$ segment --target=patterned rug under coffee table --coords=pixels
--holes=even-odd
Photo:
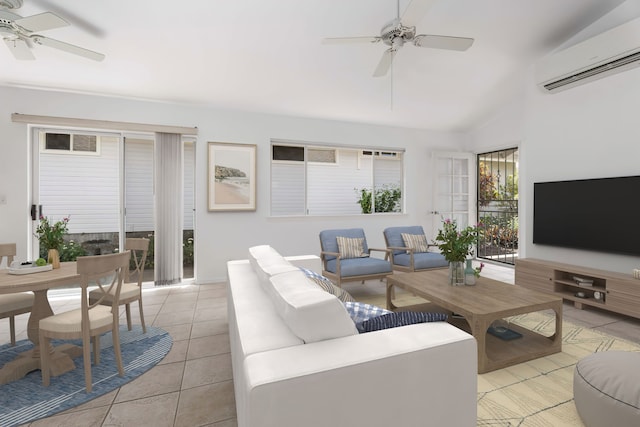
[[[563,321],[563,333],[562,352],[537,359],[478,376],[478,426],[582,426],[573,401],[573,375],[576,363],[584,357],[595,352],[618,350],[640,352],[640,345],[606,334]],[[554,315],[538,312],[510,318],[511,322],[539,332],[543,334],[551,334],[554,329]]]
[[[573,402],[573,373],[577,362],[582,358],[595,352],[618,350],[640,352],[640,345],[563,320],[562,333],[562,352],[543,357],[491,372],[478,375],[478,426],[505,427],[509,426],[532,427],[578,427],[583,426]],[[548,336],[554,333],[555,325],[555,315],[551,311],[530,313],[509,318],[509,322],[522,326]],[[431,304],[407,292],[400,291],[396,296],[395,304],[427,311],[438,309]],[[384,307],[386,298],[380,291],[364,293],[355,288],[352,293],[357,300]]]

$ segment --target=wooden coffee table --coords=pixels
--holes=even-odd
[[[551,354],[561,352],[562,328],[562,298],[486,278],[480,276],[475,286],[452,286],[448,284],[448,269],[438,269],[411,273],[394,274],[387,277],[387,308],[391,310],[397,309],[392,302],[393,288],[398,287],[408,291],[464,318],[457,319],[450,316],[451,323],[471,333],[477,339],[478,361],[478,373],[485,373]],[[548,337],[514,324],[509,324],[509,329],[519,332],[523,336],[512,340],[504,340],[488,333],[487,330],[494,321],[516,315],[545,310],[550,309],[555,312],[555,333]]]

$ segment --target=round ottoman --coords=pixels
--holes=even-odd
[[[575,367],[573,384],[575,405],[582,420],[587,427],[607,427],[640,426],[640,352],[611,351],[592,354],[580,360]]]

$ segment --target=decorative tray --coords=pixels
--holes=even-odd
[[[40,272],[49,271],[54,267],[50,264],[48,264],[43,266],[23,265],[16,267],[11,267],[7,270],[9,274],[20,275],[36,273]]]

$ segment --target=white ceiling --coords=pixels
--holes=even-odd
[[[437,0],[417,27],[419,33],[473,37],[476,43],[466,52],[426,49],[407,44],[396,55],[391,76],[373,78],[373,72],[386,46],[381,44],[321,45],[324,37],[377,36],[382,26],[396,16],[396,0],[191,0],[180,2],[164,0],[24,0],[22,8],[13,11],[23,17],[51,10],[70,22],[72,26],[41,32],[46,36],[106,54],[104,62],[95,62],[44,46],[34,46],[35,61],[16,61],[2,42],[0,46],[0,85],[22,86],[191,104],[270,113],[441,130],[466,130],[484,121],[489,113],[521,86],[519,78],[537,60],[625,0]],[[410,0],[400,0],[401,15]]]

